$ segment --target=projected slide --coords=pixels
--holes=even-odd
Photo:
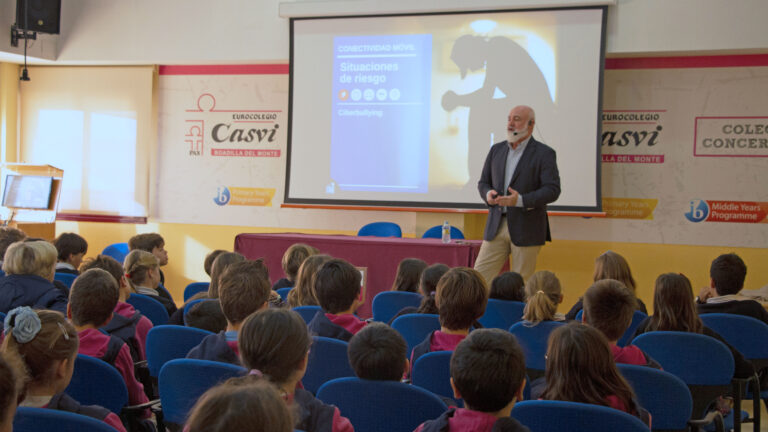
[[[605,7],[592,8],[329,18],[292,19],[291,120],[285,202],[292,203],[471,208],[486,207],[476,188],[490,146],[507,140],[507,115],[516,105],[528,105],[536,111],[533,138],[556,150],[562,194],[550,209],[582,211],[599,210],[600,98]]]
[[[431,34],[423,35],[340,37],[334,38],[334,51],[331,144],[331,182],[327,185],[326,193],[334,194],[336,190],[361,191],[428,192],[429,148],[422,144],[429,141],[429,113],[431,65]]]

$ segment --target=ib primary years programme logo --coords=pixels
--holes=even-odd
[[[213,200],[216,205],[221,207],[229,205],[238,206],[244,206],[265,207],[272,206],[272,200],[276,192],[275,188],[232,187],[225,186],[216,187],[216,193]]]

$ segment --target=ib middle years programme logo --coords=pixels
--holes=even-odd
[[[708,205],[706,201],[698,199],[690,200],[690,204],[689,211],[684,215],[688,220],[692,222],[699,222],[703,221],[708,217],[710,210]]]

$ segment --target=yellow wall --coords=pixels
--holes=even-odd
[[[565,313],[591,283],[594,259],[608,249],[626,256],[638,284],[638,295],[651,309],[654,279],[660,274],[666,272],[679,272],[689,276],[696,292],[709,282],[709,262],[719,254],[733,252],[738,254],[747,262],[748,272],[745,288],[753,289],[768,285],[768,272],[760,271],[768,261],[768,249],[742,248],[729,248],[709,246],[689,246],[608,242],[570,241],[556,239],[541,250],[536,268],[554,271],[560,279],[564,289],[564,303],[560,310]],[[206,254],[214,249],[232,250],[235,236],[240,233],[251,232],[299,232],[294,229],[155,223],[143,225],[103,223],[56,222],[57,235],[63,232],[77,232],[89,241],[88,256],[94,256],[111,243],[127,241],[134,233],[157,232],[164,236],[169,254],[169,264],[164,269],[166,284],[176,299],[181,300],[183,289],[189,282],[209,280],[203,271],[203,261]],[[355,231],[334,231],[304,230],[305,233],[353,235]],[[438,215],[429,217],[434,220],[453,219],[453,215]],[[468,223],[465,231],[472,231]]]
[[[18,116],[17,109],[18,92],[19,84],[19,67],[17,64],[5,63],[0,63],[0,149],[4,150],[6,154],[0,154],[0,160],[11,162],[16,161],[17,155],[17,120]]]

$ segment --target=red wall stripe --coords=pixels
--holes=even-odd
[[[163,65],[159,66],[159,75],[240,75],[263,74],[288,74],[289,70],[289,65],[285,62],[284,64],[224,65]]]
[[[731,67],[768,66],[768,54],[749,54],[747,55],[719,55],[697,56],[653,57],[619,58],[605,58],[605,70],[638,69],[659,69],[682,68],[706,68]]]

